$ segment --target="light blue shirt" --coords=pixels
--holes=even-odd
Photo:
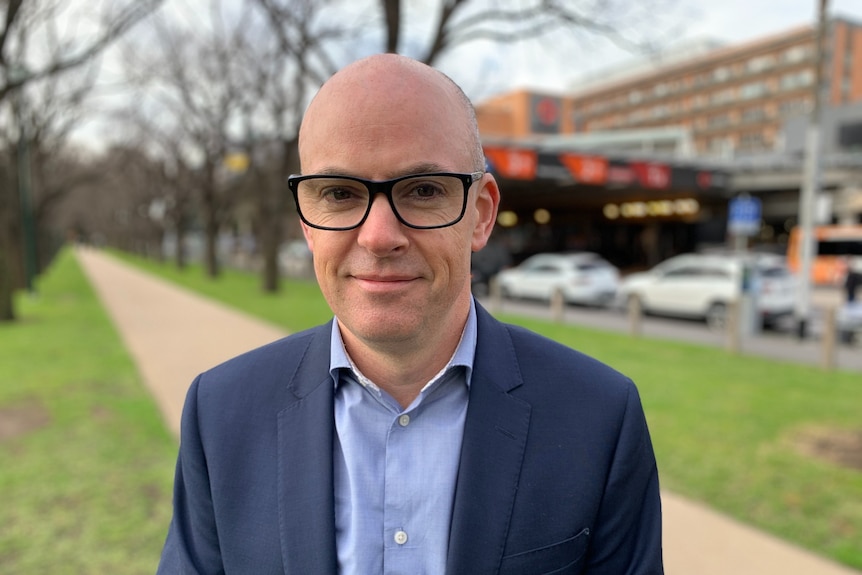
[[[337,551],[340,575],[435,575],[444,573],[455,488],[476,342],[476,310],[473,302],[459,345],[446,367],[427,383],[412,404],[403,410],[393,398],[360,373],[346,353],[337,322],[333,322],[330,371],[335,385],[335,411],[336,439],[333,452]]]

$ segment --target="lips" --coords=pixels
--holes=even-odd
[[[354,274],[355,278],[362,281],[375,282],[400,282],[409,281],[415,278],[415,276],[387,275],[358,275]]]
[[[418,278],[414,275],[394,274],[354,274],[352,277],[356,280],[362,290],[372,293],[388,293],[402,290],[411,285],[411,282]]]

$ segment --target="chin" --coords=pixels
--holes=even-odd
[[[382,343],[396,343],[411,339],[421,334],[420,320],[411,314],[400,313],[384,310],[380,310],[375,312],[355,313],[351,319],[354,319],[348,325],[349,329],[355,334],[365,340]]]

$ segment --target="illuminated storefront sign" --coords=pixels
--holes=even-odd
[[[671,217],[690,217],[696,215],[700,209],[700,203],[694,198],[681,198],[680,199],[625,202],[617,204],[608,202],[603,208],[603,213],[607,219],[613,220],[624,219],[664,218]]]

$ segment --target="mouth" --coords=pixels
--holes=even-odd
[[[401,290],[409,286],[417,279],[415,276],[397,275],[354,275],[353,278],[366,291],[377,293],[384,293]]]

